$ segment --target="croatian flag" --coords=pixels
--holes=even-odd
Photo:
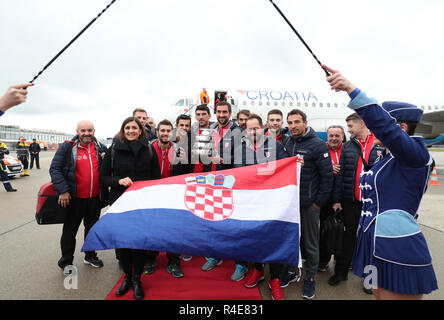
[[[268,263],[283,263],[301,267],[299,246],[300,232],[299,195],[299,181],[300,165],[296,161],[296,156],[268,163],[206,173],[183,175],[156,180],[136,182],[114,203],[88,233],[82,251],[103,250],[117,248],[128,248],[161,251],[190,255]]]

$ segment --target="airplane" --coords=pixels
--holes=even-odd
[[[326,141],[327,137],[327,128],[331,125],[340,125],[344,128],[348,140],[347,126],[344,118],[354,112],[346,106],[350,100],[338,100],[338,96],[331,93],[321,92],[320,93],[307,90],[236,90],[207,90],[210,97],[209,107],[212,112],[212,117],[211,121],[216,121],[214,110],[214,104],[219,94],[222,96],[226,95],[232,106],[232,117],[235,121],[237,112],[242,109],[246,109],[261,116],[264,122],[266,122],[268,112],[272,109],[280,109],[284,115],[284,128],[286,125],[286,114],[291,110],[296,108],[304,111],[307,115],[308,125],[314,129],[320,138]],[[417,105],[424,110],[423,118],[417,127],[416,134],[423,136],[427,145],[444,144],[444,106]],[[172,103],[169,107],[169,114],[168,119],[174,123],[179,114],[189,114],[194,122],[194,108],[201,103],[198,93],[195,96],[183,97]]]

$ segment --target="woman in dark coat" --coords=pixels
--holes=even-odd
[[[109,148],[104,158],[101,170],[101,177],[104,185],[111,187],[109,196],[111,205],[124,193],[126,189],[132,185],[134,181],[139,181],[157,179],[161,177],[158,159],[155,151],[144,136],[144,128],[137,118],[130,117],[124,120],[124,121],[112,147]],[[116,292],[117,297],[124,295],[133,286],[135,299],[144,299],[144,292],[141,283],[141,276],[143,272],[144,262],[146,251],[136,249],[127,248],[123,249],[119,249],[120,260],[122,264],[125,275],[123,283]]]

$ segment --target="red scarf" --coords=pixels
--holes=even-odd
[[[361,149],[362,154],[366,162],[368,163],[369,156],[373,145],[374,140],[374,136],[373,134],[369,134],[364,140],[365,141],[359,141]],[[362,157],[359,156],[357,166],[355,184],[355,196],[356,200],[361,201],[362,201],[362,196],[361,191],[359,187],[359,181],[360,175],[363,170],[364,166],[363,164]]]
[[[272,136],[273,138],[281,143],[282,143],[282,133],[278,134],[280,135],[273,137],[275,136]],[[270,136],[270,129],[266,131],[265,134],[266,136]]]
[[[331,157],[332,165],[338,165],[339,163],[340,158],[342,150],[343,145],[341,142],[341,145],[336,149],[330,148],[327,143],[327,145],[329,149]],[[333,174],[336,176],[336,173]]]
[[[275,137],[271,135],[270,134],[270,129],[268,129],[265,133],[266,136],[269,137],[273,137],[273,138],[281,143],[282,143],[282,133],[283,132],[279,133],[279,135]]]
[[[169,146],[164,150],[163,151],[159,145],[159,141],[158,140],[153,143],[153,145],[156,151],[158,157],[160,169],[161,171],[161,178],[171,177],[171,168],[169,156],[170,151],[172,151],[172,144],[173,143],[169,142]]]

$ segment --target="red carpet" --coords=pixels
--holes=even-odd
[[[157,258],[157,266],[154,272],[150,275],[142,275],[142,283],[145,293],[145,300],[261,300],[261,296],[258,288],[248,289],[243,285],[250,274],[251,270],[244,279],[238,282],[231,281],[230,278],[235,268],[235,264],[233,260],[224,260],[223,264],[210,271],[205,272],[200,269],[207,260],[202,257],[193,257],[191,261],[181,261],[181,267],[185,275],[183,278],[175,278],[166,271],[167,259],[165,253],[161,253]],[[123,275],[122,277],[106,298],[106,300],[129,300],[133,299],[133,290],[131,289],[123,297],[117,298],[114,294],[123,281]]]

